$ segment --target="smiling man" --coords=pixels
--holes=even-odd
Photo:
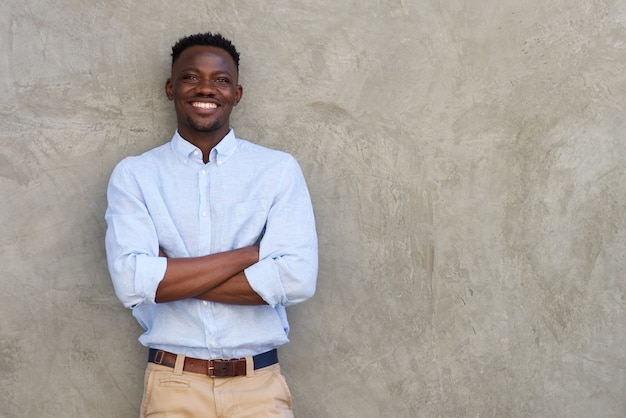
[[[239,54],[232,43],[218,34],[204,33],[181,38],[172,49],[172,70],[164,88],[176,111],[177,129],[171,141],[139,156],[124,158],[112,173],[108,189],[106,248],[109,268],[117,295],[145,330],[138,340],[150,349],[140,417],[233,417],[292,416],[291,397],[278,363],[277,348],[288,342],[289,325],[284,307],[309,299],[315,291],[317,271],[317,240],[311,202],[300,167],[291,155],[256,145],[236,137],[229,123],[231,111],[242,99],[243,89],[238,83]]]

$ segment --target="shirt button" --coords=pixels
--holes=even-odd
[[[196,150],[193,152],[194,156],[196,156],[200,153],[198,152],[200,151]]]
[[[206,174],[206,170],[202,170],[201,172],[204,176]]]
[[[207,216],[207,212],[205,210],[203,213],[202,211],[202,216],[205,217]]]
[[[215,341],[211,341],[210,343],[211,347],[217,347],[217,342]]]
[[[202,304],[205,306],[209,305],[208,304],[208,302],[206,301],[202,301]]]
[[[223,165],[222,164],[222,161],[218,161],[217,164],[219,166]]]

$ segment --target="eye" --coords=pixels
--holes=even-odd
[[[186,74],[182,76],[182,80],[185,82],[197,82],[199,79],[197,75],[193,74]]]
[[[225,77],[219,77],[215,79],[214,82],[220,84],[227,84],[231,81],[227,78]]]

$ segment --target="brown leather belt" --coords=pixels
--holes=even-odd
[[[205,374],[211,377],[227,377],[244,376],[247,374],[246,369],[246,358],[230,359],[223,359],[207,360],[188,357],[185,357],[183,370],[189,372]],[[174,368],[175,366],[177,355],[163,350],[150,349],[148,361],[157,364]],[[275,349],[252,357],[255,370],[278,363],[277,350]]]

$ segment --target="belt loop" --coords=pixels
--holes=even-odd
[[[178,375],[182,375],[185,361],[185,356],[183,355],[177,355],[174,370],[174,374]]]
[[[253,377],[255,373],[254,366],[254,362],[253,357],[249,356],[247,357],[245,357],[246,363],[246,377]]]

